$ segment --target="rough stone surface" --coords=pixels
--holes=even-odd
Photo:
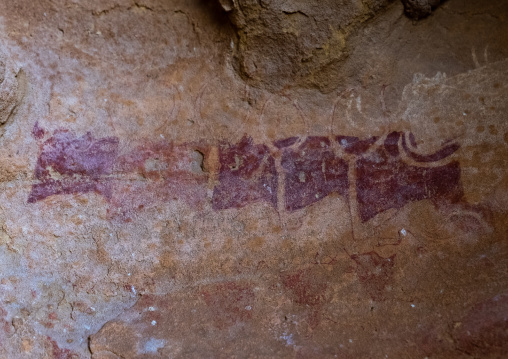
[[[0,137],[5,130],[5,126],[16,113],[16,109],[21,103],[25,94],[26,88],[26,79],[23,70],[21,69],[17,72],[12,69],[6,58],[0,52]]]
[[[404,6],[405,14],[409,17],[418,20],[426,17],[430,15],[435,8],[441,3],[441,0],[401,0]]]
[[[0,1],[0,358],[105,359],[115,358],[503,358],[508,356],[508,43],[508,1],[447,0],[419,22],[405,16],[402,1],[300,1],[188,0]]]
[[[349,39],[365,23],[390,4],[394,0],[371,0],[359,2],[330,0],[264,1],[242,0],[223,0],[219,2],[227,12],[236,30],[236,39],[230,44],[235,51],[235,68],[247,83],[274,91],[279,91],[295,84],[326,89],[337,86],[339,79],[336,73],[339,67],[347,57],[350,50]]]

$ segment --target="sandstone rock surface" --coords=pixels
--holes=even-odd
[[[508,356],[508,121],[508,1],[478,1],[413,2],[430,5],[432,13],[416,22],[403,14],[408,8],[398,1],[301,1],[193,0],[11,1],[0,2],[0,358],[262,358],[502,358]]]

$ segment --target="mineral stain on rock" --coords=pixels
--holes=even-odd
[[[283,276],[283,283],[286,288],[290,290],[294,297],[295,303],[308,306],[315,306],[321,304],[324,300],[324,294],[327,287],[326,283],[318,282],[310,270],[300,270],[296,272],[289,274]]]
[[[296,304],[309,309],[309,312],[307,316],[307,321],[310,327],[314,328],[318,326],[321,320],[320,314],[321,310],[321,306],[325,303],[326,299],[327,282],[317,273],[311,269],[306,269],[282,275],[282,281],[284,286],[288,291]]]
[[[52,350],[51,351],[54,359],[77,359],[78,355],[72,351],[68,349],[62,348],[60,348],[55,340],[53,340],[49,337],[47,338],[51,345]]]
[[[452,334],[457,344],[458,350],[472,357],[485,357],[500,358],[508,356],[508,349],[506,345],[508,341],[508,293],[502,293],[484,301],[478,303],[473,306],[465,317],[455,324],[455,328]]]
[[[233,325],[238,322],[242,322],[250,320],[252,316],[255,294],[252,287],[249,283],[235,282],[230,281],[207,286],[201,292],[207,306],[211,309],[214,314],[214,324],[218,329],[223,329]]]
[[[357,265],[356,273],[360,282],[373,301],[383,301],[386,297],[387,286],[391,283],[393,274],[394,260],[397,254],[394,254],[387,258],[380,257],[378,253],[373,251],[365,253],[349,255],[350,257]]]

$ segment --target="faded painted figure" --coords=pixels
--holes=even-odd
[[[460,165],[458,161],[449,161],[450,156],[460,147],[455,143],[449,143],[435,153],[425,155],[416,153],[418,149],[413,135],[400,132],[391,132],[387,136],[364,139],[348,136],[335,136],[334,143],[327,137],[310,136],[302,140],[293,137],[277,141],[273,144],[280,152],[282,173],[276,173],[274,166],[274,154],[268,153],[268,148],[263,145],[254,146],[251,139],[245,138],[237,145],[220,146],[220,167],[219,182],[213,194],[214,209],[238,208],[255,201],[267,201],[277,209],[276,186],[278,176],[284,175],[284,210],[291,211],[302,209],[322,199],[334,191],[350,200],[350,186],[356,186],[358,215],[363,223],[389,209],[398,209],[410,202],[428,199],[437,202],[455,203],[461,200],[463,193],[460,181]],[[223,196],[227,189],[234,200],[224,200]],[[350,168],[354,168],[352,184],[348,174]]]
[[[218,168],[217,181],[213,183],[212,208],[218,210],[242,207],[255,202],[267,202],[276,209],[291,212],[305,208],[333,193],[341,195],[349,202],[356,201],[359,219],[364,222],[389,209],[399,209],[411,202],[427,199],[437,203],[458,203],[463,196],[460,178],[460,163],[449,158],[460,146],[455,143],[448,143],[436,153],[420,154],[414,137],[411,133],[392,132],[385,136],[364,139],[348,136],[309,136],[304,138],[292,137],[276,141],[271,145],[255,144],[247,135],[236,144],[223,143],[217,146],[218,163],[212,167]],[[118,155],[119,140],[113,137],[95,138],[89,133],[79,137],[66,130],[58,130],[42,144],[34,174],[35,180],[27,202],[32,203],[56,195],[94,192],[100,194],[113,205],[121,206],[123,215],[128,218],[128,206],[141,210],[156,191],[161,200],[181,199],[194,204],[207,202],[206,189],[211,178],[197,163],[197,158],[208,154],[213,146],[188,144],[152,143],[136,147],[123,156]],[[46,131],[35,124],[33,136],[42,141]],[[135,190],[128,183],[130,179],[136,179]],[[351,198],[354,191],[357,198]],[[142,197],[135,194],[146,193]]]

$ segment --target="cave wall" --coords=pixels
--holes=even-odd
[[[170,0],[10,1],[0,0],[0,358],[229,358],[233,357],[300,358],[500,358],[508,355],[508,213],[508,1],[396,1]]]

